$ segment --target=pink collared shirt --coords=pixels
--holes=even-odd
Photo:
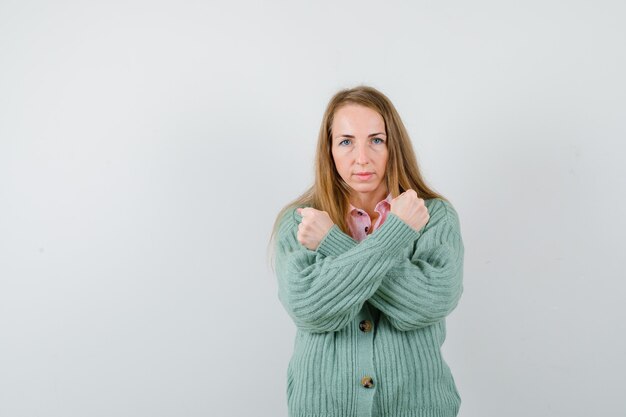
[[[390,192],[385,199],[378,202],[374,210],[379,214],[373,226],[371,220],[371,219],[367,212],[359,208],[357,208],[350,203],[348,211],[346,215],[346,219],[351,235],[356,241],[360,242],[382,225],[384,222],[390,209],[390,203],[393,199]]]

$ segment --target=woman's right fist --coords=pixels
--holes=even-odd
[[[391,209],[390,211],[418,232],[426,225],[429,220],[428,210],[423,199],[417,197],[417,193],[413,189],[408,189],[397,197],[391,201]]]

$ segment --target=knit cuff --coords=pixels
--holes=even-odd
[[[334,224],[317,247],[316,251],[326,256],[332,255],[333,256],[337,256],[357,245],[356,241],[341,230],[338,225]]]
[[[381,241],[380,244],[388,247],[391,252],[396,251],[405,246],[408,242],[412,242],[418,239],[421,234],[421,231],[416,231],[399,217],[393,213],[389,212],[383,225],[366,238],[367,239],[375,238]]]

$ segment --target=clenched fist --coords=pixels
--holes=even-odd
[[[429,215],[423,199],[417,197],[417,193],[413,189],[408,189],[397,197],[391,201],[391,213],[396,215],[415,230],[419,232],[427,223],[429,220]]]
[[[297,208],[297,212],[302,216],[302,220],[298,227],[297,239],[300,244],[311,250],[316,250],[320,243],[334,224],[334,223],[327,212],[318,210],[310,207],[303,208]]]

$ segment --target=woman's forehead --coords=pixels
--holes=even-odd
[[[376,111],[370,108],[360,105],[350,104],[337,109],[333,118],[332,129],[334,135],[344,135],[349,136],[364,135],[366,136],[377,133],[384,133],[384,129],[385,125],[383,117]]]

